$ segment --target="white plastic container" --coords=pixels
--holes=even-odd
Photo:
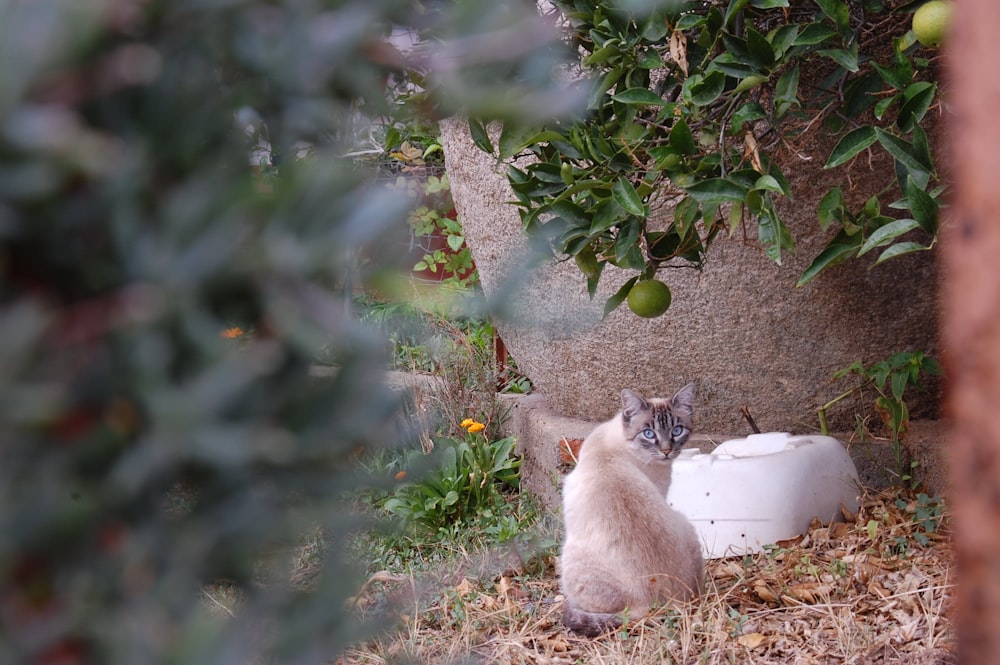
[[[854,513],[858,508],[859,481],[856,468],[842,444],[834,438],[818,435],[794,436],[776,431],[726,441],[709,454],[686,449],[674,460],[671,484],[667,497],[668,504],[689,518],[701,538],[705,558],[718,558],[760,551],[766,545],[805,533],[813,518],[818,517],[824,522],[841,518],[841,504]]]

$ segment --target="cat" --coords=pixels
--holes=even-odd
[[[692,523],[666,503],[673,460],[691,434],[695,388],[690,383],[669,399],[643,397],[630,389],[621,392],[622,410],[612,419],[597,426],[583,442],[576,467],[565,479],[563,490],[564,542],[558,564],[564,598],[563,624],[572,630],[591,638],[622,624],[624,617],[641,618],[657,603],[686,601],[701,593],[703,581],[702,549]]]

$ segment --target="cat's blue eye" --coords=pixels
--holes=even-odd
[[[671,431],[671,435],[676,438],[681,436],[684,432],[684,427],[679,425],[675,425]]]
[[[654,430],[650,428],[643,429],[642,436],[645,438],[651,440],[655,440],[655,434]]]

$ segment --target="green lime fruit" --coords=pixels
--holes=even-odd
[[[671,293],[669,287],[664,283],[657,280],[650,279],[636,282],[630,290],[627,297],[627,303],[632,312],[641,317],[648,318],[655,318],[666,312],[671,303]]]
[[[912,19],[912,29],[917,40],[923,45],[929,47],[938,47],[942,42],[949,28],[953,12],[953,6],[951,0],[931,0],[918,8]]]

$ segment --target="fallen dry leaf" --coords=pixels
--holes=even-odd
[[[523,590],[515,583],[505,576],[501,576],[495,587],[498,593],[501,597],[515,601],[523,600],[526,596]]]
[[[830,538],[834,540],[842,540],[850,536],[852,531],[851,525],[845,522],[833,522],[829,528]]]
[[[765,602],[772,603],[779,603],[780,601],[778,595],[771,590],[767,582],[763,580],[758,580],[754,582],[753,590],[759,598]]]
[[[816,583],[803,583],[791,586],[788,590],[788,595],[797,600],[807,604],[815,604],[828,601],[833,590],[832,586],[828,584]]]
[[[476,590],[468,578],[463,578],[461,582],[455,587],[455,590],[462,598],[471,594]]]
[[[567,465],[575,465],[579,457],[579,452],[583,442],[583,439],[569,439],[564,437],[559,441],[560,459],[561,463]]]
[[[536,640],[536,644],[548,652],[563,653],[569,651],[572,645],[570,643],[563,635],[560,634],[541,638],[540,640]]]
[[[767,637],[761,633],[756,632],[752,633],[746,634],[737,638],[737,642],[741,645],[749,649],[754,649],[763,644]]]
[[[737,560],[729,559],[723,561],[720,565],[713,568],[710,572],[713,578],[718,580],[722,580],[741,577],[745,572],[744,566]]]

